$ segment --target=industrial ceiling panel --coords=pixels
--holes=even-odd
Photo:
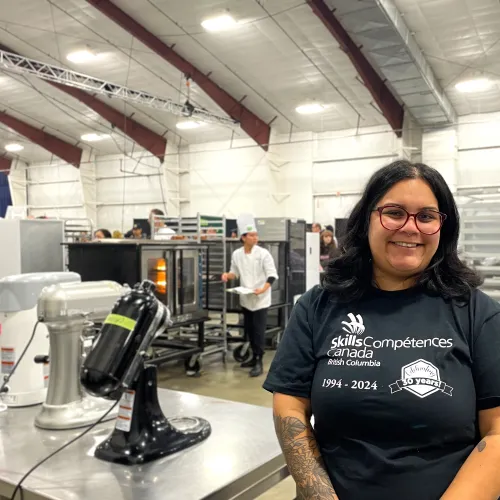
[[[312,125],[314,131],[327,130],[331,127],[349,127],[353,120],[348,116],[343,125],[336,113],[323,113],[321,119],[312,119],[295,114],[295,107],[306,100],[317,99],[323,101],[327,99],[332,107],[343,105],[347,99],[339,94],[347,93],[350,105],[363,107],[372,100],[365,87],[355,78],[357,74],[348,59],[310,9],[303,1],[265,1],[260,3],[255,1],[211,2],[200,2],[195,5],[189,2],[174,2],[162,0],[149,1],[144,9],[131,8],[128,2],[121,0],[117,4],[156,35],[165,34],[166,30],[155,32],[157,21],[150,23],[152,11],[156,17],[163,16],[167,24],[174,20],[184,33],[183,37],[177,32],[160,37],[169,44],[175,44],[175,50],[199,68],[238,99],[245,96],[244,104],[266,121],[276,118],[272,126],[279,132],[287,132],[291,125],[308,131]],[[241,22],[237,30],[218,33],[208,33],[199,25],[203,19],[216,14],[226,7],[232,15]],[[363,120],[369,124],[379,123],[378,111],[364,108]],[[356,116],[355,123],[359,112],[350,111]]]
[[[500,79],[500,3],[496,0],[400,0],[394,0],[416,40],[423,50],[427,59],[448,95],[458,114],[483,113],[492,112],[500,110],[500,87],[498,83]],[[492,87],[485,92],[461,93],[455,89],[456,83],[478,77],[489,77],[492,81]]]

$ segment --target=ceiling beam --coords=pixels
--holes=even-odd
[[[62,84],[52,82],[48,82],[53,86],[78,100],[93,110],[107,121],[113,126],[119,129],[126,135],[135,142],[155,156],[163,163],[166,150],[167,142],[165,138],[144,126],[88,93],[79,89]]]
[[[46,132],[16,118],[3,111],[0,114],[0,122],[28,139],[32,142],[43,148],[68,163],[79,168],[82,155],[82,149],[66,142]]]
[[[0,157],[0,172],[6,174],[7,176],[10,172],[11,165],[12,161],[11,159],[3,156],[4,157]]]
[[[185,75],[189,76],[222,110],[235,120],[239,121],[243,130],[260,146],[267,152],[270,138],[270,126],[252,112],[193,65],[132,18],[109,0],[85,0],[103,14],[116,23]]]
[[[62,84],[51,82],[47,82],[62,91],[75,98],[93,110],[112,125],[120,130],[131,139],[145,149],[155,156],[163,163],[166,150],[167,142],[164,137],[151,130],[88,93],[79,89]],[[17,52],[0,43],[0,49],[13,54],[22,55]]]
[[[389,88],[362,52],[360,47],[356,45],[347,32],[323,0],[307,0],[314,13],[322,22],[349,58],[386,119],[398,137],[402,137],[402,132],[404,116],[404,109],[392,93]]]

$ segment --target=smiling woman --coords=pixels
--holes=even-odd
[[[338,293],[348,301],[362,296],[374,285],[385,290],[401,290],[419,283],[429,290],[439,293],[446,297],[462,297],[481,283],[481,278],[459,260],[457,250],[459,230],[459,216],[453,196],[443,177],[434,169],[422,164],[412,164],[406,161],[398,161],[377,171],[369,181],[362,197],[352,212],[347,225],[345,237],[341,245],[344,249],[342,257],[331,262],[325,278],[325,287],[333,293]]]
[[[500,456],[500,305],[477,289],[482,279],[458,259],[459,217],[453,197],[441,174],[427,165],[398,161],[376,172],[366,186],[364,194],[350,215],[340,257],[329,262],[323,288],[312,288],[297,301],[263,387],[274,393],[274,416],[276,431],[301,499],[380,500],[396,499],[415,500],[491,500],[500,498],[500,477],[496,471]]]

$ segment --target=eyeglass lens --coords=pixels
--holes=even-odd
[[[388,206],[383,208],[381,211],[381,222],[384,227],[389,230],[396,230],[400,229],[405,225],[409,218],[409,214],[404,208],[392,207]],[[442,219],[440,213],[432,210],[424,210],[415,215],[415,220],[418,230],[424,234],[435,234],[442,227]]]

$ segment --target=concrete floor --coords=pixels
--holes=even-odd
[[[239,368],[239,364],[234,361],[229,353],[226,368],[222,363],[220,354],[204,358],[202,376],[198,378],[186,377],[183,364],[162,366],[159,376],[159,387],[188,392],[195,394],[268,407],[272,407],[272,396],[261,388],[265,375],[258,378],[249,378],[247,370]],[[295,498],[295,484],[290,477],[258,498],[260,500],[291,500]],[[271,350],[264,357],[266,372],[274,354]]]

